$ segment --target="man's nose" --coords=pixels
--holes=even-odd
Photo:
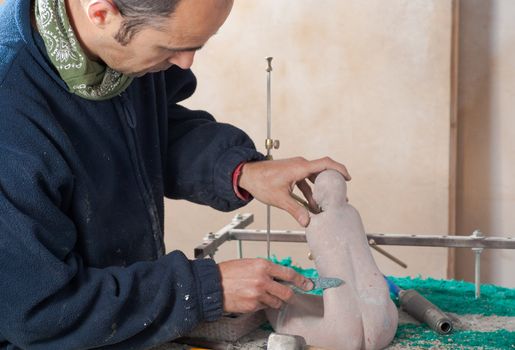
[[[176,65],[182,69],[188,69],[192,66],[196,52],[197,51],[184,51],[186,52],[181,52],[177,53],[172,57],[168,60],[172,65]]]

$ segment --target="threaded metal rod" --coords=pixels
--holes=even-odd
[[[267,76],[267,139],[265,144],[267,151],[267,159],[272,159],[271,155],[271,151],[273,144],[271,137],[271,83],[271,78],[272,66],[271,64],[273,57],[266,57],[267,65],[267,70],[266,68]],[[267,216],[267,258],[270,259],[270,241],[271,219],[271,209],[270,205],[267,205],[266,218]]]

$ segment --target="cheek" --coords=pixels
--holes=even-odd
[[[153,65],[166,59],[166,55],[160,50],[154,47],[150,47],[138,41],[132,43],[128,46],[124,56],[122,64],[125,66],[137,66],[137,67]]]
[[[142,65],[148,66],[151,67],[156,65],[160,65],[169,60],[169,53],[164,53],[159,50],[160,51],[156,50],[153,51],[141,52],[141,54],[138,58],[138,62]]]

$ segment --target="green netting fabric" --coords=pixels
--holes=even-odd
[[[460,314],[479,314],[487,316],[495,315],[498,316],[511,316],[515,317],[515,289],[505,288],[493,285],[481,285],[481,298],[476,300],[475,297],[475,285],[466,281],[428,279],[404,277],[388,277],[402,289],[415,289],[433,303],[445,311]]]
[[[511,332],[504,330],[499,330],[491,332],[486,332],[459,330],[455,330],[449,335],[444,336],[440,335],[423,325],[407,324],[403,324],[398,327],[395,338],[391,345],[392,347],[399,346],[402,348],[417,349],[480,349],[484,350],[503,349],[515,349],[515,332]]]

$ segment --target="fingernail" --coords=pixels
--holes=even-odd
[[[308,225],[309,221],[309,215],[304,215],[303,213],[300,217],[299,215],[298,222],[304,227],[306,227]]]
[[[304,281],[304,289],[305,291],[309,291],[313,289],[314,287],[314,286],[313,282],[309,279],[306,278]]]

